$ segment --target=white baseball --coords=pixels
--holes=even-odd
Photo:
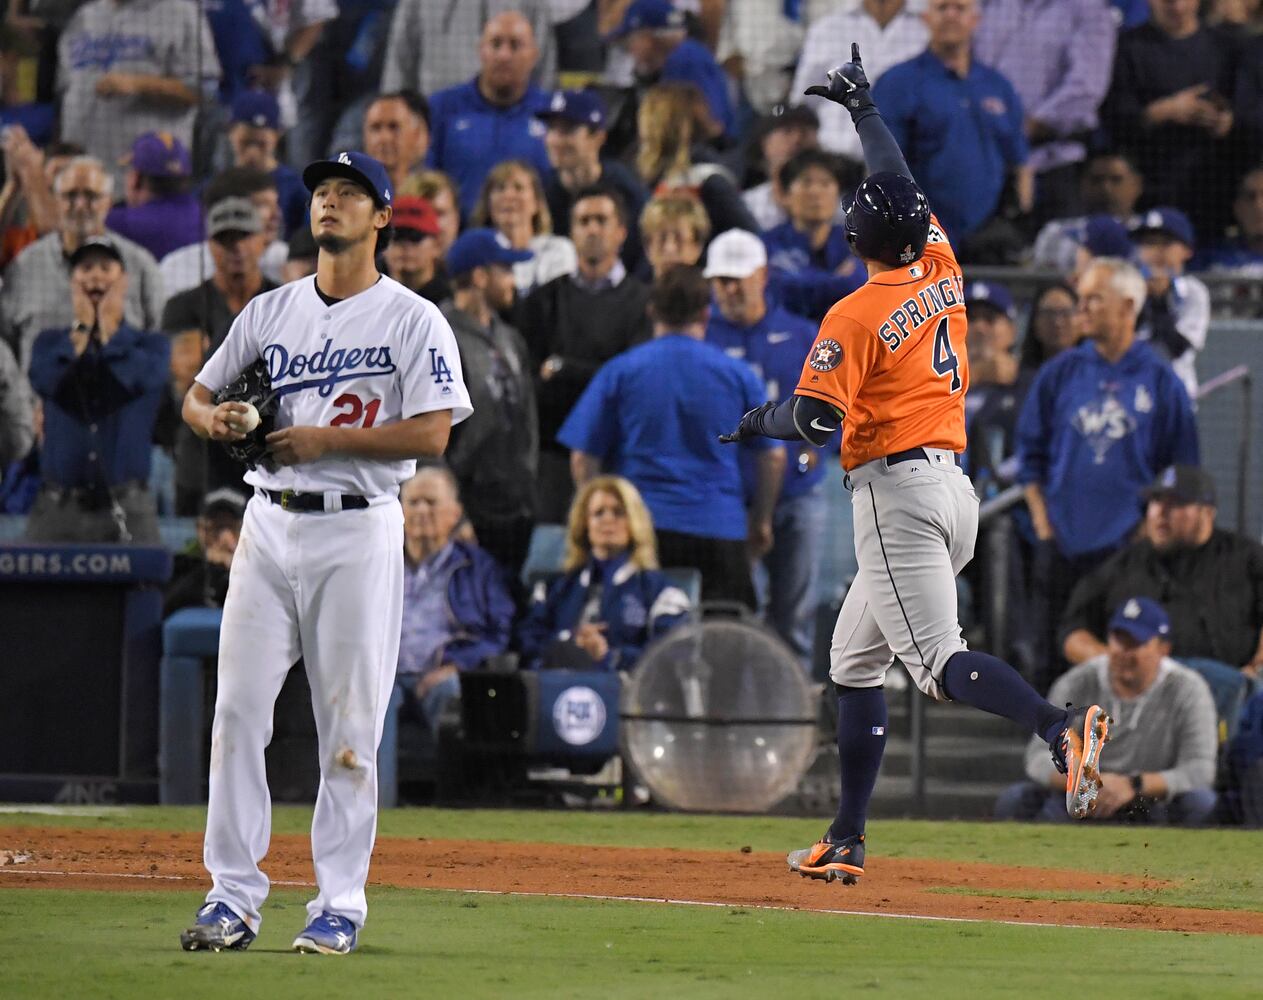
[[[240,433],[251,433],[259,424],[261,419],[257,408],[252,404],[246,403],[244,412],[238,414],[235,423]]]

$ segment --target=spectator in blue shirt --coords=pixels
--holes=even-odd
[[[443,464],[422,465],[414,477],[402,485],[400,495],[404,516],[404,553],[405,575],[402,626],[396,684],[404,691],[404,711],[435,735],[445,706],[460,695],[459,671],[479,668],[487,658],[506,652],[515,609],[503,570],[488,553],[459,533],[464,517],[456,476]]]
[[[1199,447],[1192,405],[1178,376],[1148,345],[1136,341],[1136,321],[1148,295],[1144,279],[1130,263],[1104,257],[1094,262],[1080,279],[1077,321],[1087,336],[1081,344],[1059,354],[1040,369],[1023,406],[1018,425],[1019,480],[1024,486],[1035,533],[1041,544],[1035,581],[1044,587],[1039,604],[1044,615],[1042,645],[1046,670],[1054,671],[1058,662],[1053,633],[1074,582],[1123,546],[1141,519],[1141,494],[1161,469],[1173,464],[1199,464]]]
[[[704,276],[710,280],[714,303],[705,338],[730,357],[745,360],[764,383],[768,399],[782,399],[798,382],[804,361],[815,344],[816,325],[767,300],[768,270],[766,248],[756,235],[740,230],[729,230],[710,243]],[[804,663],[809,663],[814,633],[815,598],[826,509],[822,483],[826,469],[822,458],[828,451],[804,447],[790,451],[779,499],[773,515],[773,546],[762,558],[767,575],[767,618]]]
[[[507,159],[521,159],[530,163],[544,177],[551,171],[544,144],[545,126],[534,115],[549,104],[549,96],[530,82],[540,53],[530,23],[521,13],[505,12],[490,19],[483,30],[479,51],[481,70],[472,81],[437,92],[430,97],[431,142],[426,163],[450,175],[459,186],[461,214],[468,219],[476,206],[486,174],[495,164]]]
[[[980,21],[977,0],[928,0],[924,16],[931,36],[926,52],[885,72],[872,90],[893,136],[955,246],[982,230],[998,211],[1010,175],[1014,175],[1021,209],[1029,212],[1033,199],[1033,181],[1026,164],[1028,156],[1021,101],[1008,79],[973,58],[970,44]]]
[[[703,598],[736,600],[755,608],[749,557],[765,555],[772,543],[772,516],[784,471],[784,451],[777,442],[753,439],[746,445],[758,451],[756,479],[748,514],[738,449],[727,449],[717,440],[740,415],[766,400],[764,387],[746,363],[727,357],[703,342],[709,313],[709,288],[697,267],[676,266],[656,281],[649,300],[655,338],[611,360],[597,373],[558,432],[557,440],[572,450],[572,470],[578,487],[605,470],[629,479],[643,495],[657,525],[660,557],[666,565],[698,568],[703,577]]]
[[[126,162],[125,187],[125,204],[113,207],[105,219],[106,227],[141,245],[159,261],[174,249],[200,242],[203,236],[203,214],[199,198],[191,190],[191,161],[188,149],[170,132],[149,132],[138,137]]]
[[[689,597],[660,573],[652,518],[637,490],[628,480],[615,476],[599,476],[588,481],[572,503],[568,519],[564,574],[550,583],[542,581],[536,585],[529,610],[516,633],[525,668],[560,667],[630,671],[649,642],[687,618]]]
[[[818,323],[835,303],[862,285],[867,279],[865,268],[851,251],[845,228],[835,220],[844,180],[841,163],[835,155],[816,149],[806,149],[795,155],[781,169],[779,176],[789,220],[762,235],[768,249],[773,297],[791,311]]]
[[[82,244],[71,256],[70,290],[75,320],[70,329],[47,329],[35,339],[29,372],[31,383],[43,402],[44,438],[41,463],[44,485],[28,520],[27,537],[33,541],[160,543],[154,498],[148,490],[152,438],[156,416],[169,379],[169,344],[164,334],[139,331],[123,320],[128,280],[119,248],[106,238],[95,238]]]
[[[270,92],[259,90],[240,91],[233,102],[228,138],[233,154],[233,166],[255,169],[266,173],[274,180],[283,220],[284,239],[289,239],[293,232],[307,223],[309,194],[296,171],[277,159],[276,152],[281,137],[279,103]]]
[[[619,26],[606,38],[606,42],[622,42],[633,60],[638,81],[645,85],[667,82],[684,82],[694,84],[704,97],[710,120],[707,138],[733,134],[735,123],[726,76],[713,55],[703,44],[687,36],[684,14],[667,0],[634,0],[627,9]]]

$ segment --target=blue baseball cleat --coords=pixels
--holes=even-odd
[[[181,933],[181,947],[187,951],[208,950],[216,952],[224,950],[245,950],[256,936],[241,917],[222,902],[208,902],[198,912],[195,924]]]
[[[301,953],[338,954],[347,954],[355,949],[357,932],[354,924],[347,919],[324,911],[320,916],[310,922],[306,929],[294,940],[293,949]]]

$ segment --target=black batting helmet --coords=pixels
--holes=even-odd
[[[884,172],[870,175],[857,188],[854,200],[845,214],[848,240],[857,255],[864,259],[878,260],[892,267],[900,267],[914,262],[922,256],[927,240],[930,223],[930,209],[925,195],[914,181],[902,174]]]

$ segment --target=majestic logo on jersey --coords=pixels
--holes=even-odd
[[[267,364],[271,381],[279,396],[315,387],[323,398],[330,396],[336,383],[358,378],[388,375],[395,372],[396,368],[388,346],[344,349],[333,347],[333,340],[326,340],[315,354],[297,353],[292,354],[282,344],[270,344],[263,349],[263,357]]]
[[[963,302],[963,278],[957,274],[922,287],[915,297],[910,297],[901,304],[878,329],[877,333],[892,353],[897,350],[913,331],[927,324],[940,314]]]
[[[1124,408],[1113,395],[1107,395],[1103,400],[1079,406],[1071,425],[1086,439],[1094,454],[1094,464],[1104,464],[1107,454],[1116,442],[1129,436],[1138,426],[1133,415]]]
[[[815,345],[809,358],[809,366],[814,370],[820,372],[832,371],[840,364],[843,354],[841,346],[833,339],[824,339]]]

